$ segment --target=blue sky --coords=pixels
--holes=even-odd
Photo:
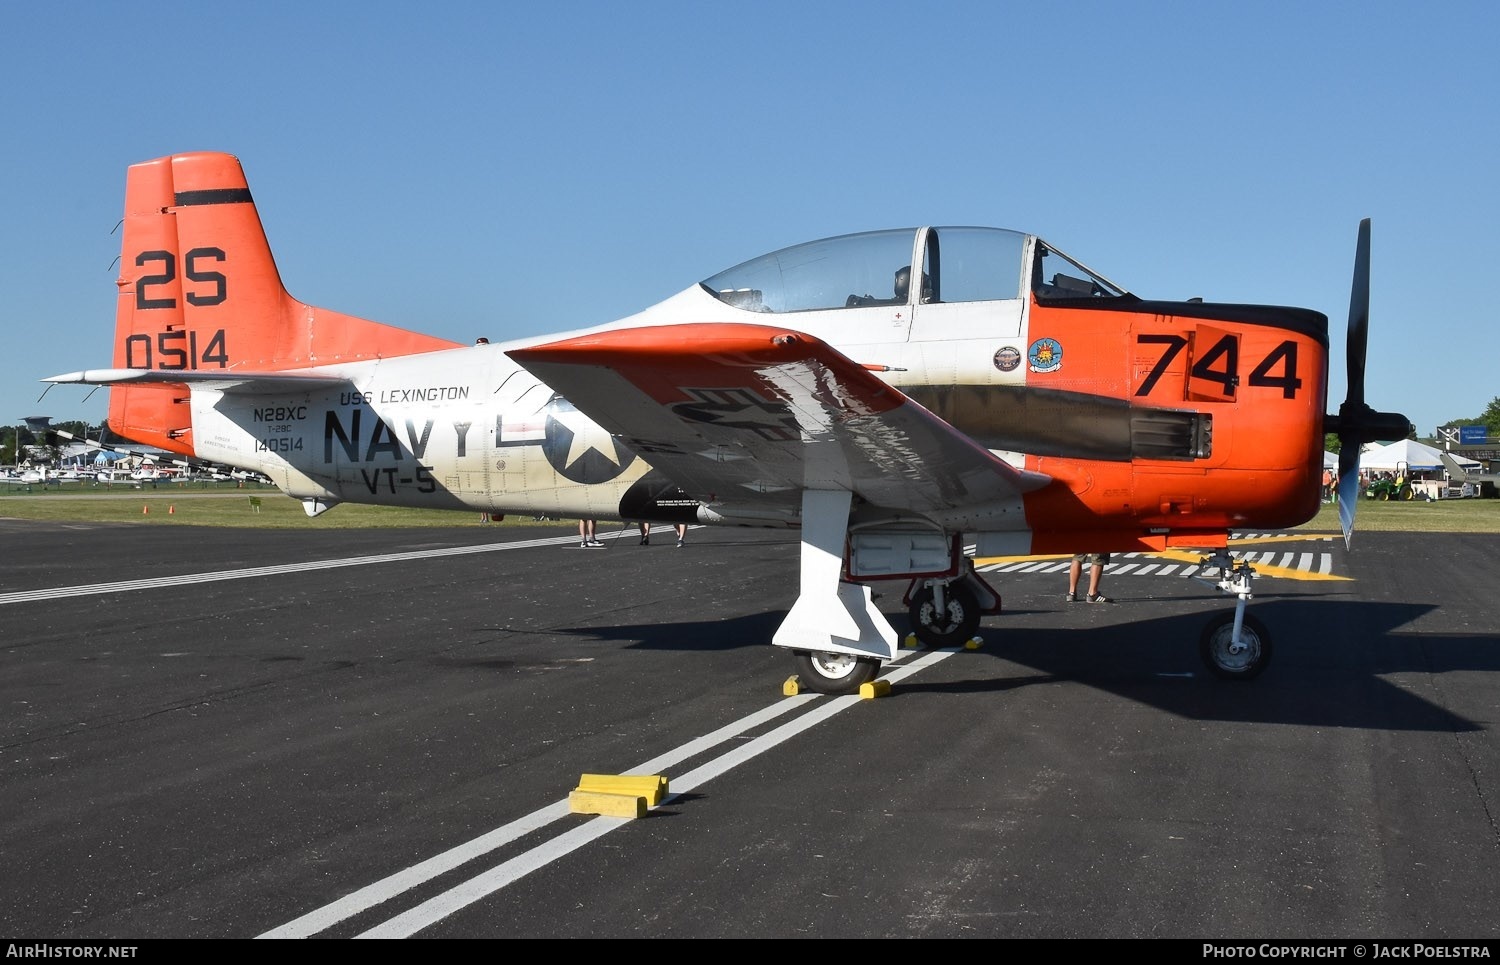
[[[2,0],[7,40],[0,70],[3,327],[11,349],[0,356],[0,422],[35,414],[101,421],[105,392],[59,386],[38,402],[44,376],[108,364],[125,167],[170,152],[219,149],[241,157],[288,290],[310,303],[460,340],[518,337],[592,325],[637,311],[731,265],[779,247],[843,232],[922,224],[981,224],[1032,231],[1141,296],[1300,305],[1327,313],[1333,334],[1331,408],[1344,396],[1344,339],[1357,221],[1373,218],[1373,283],[1367,397],[1375,407],[1405,412],[1424,436],[1449,419],[1478,416],[1496,395],[1500,340],[1488,291],[1500,262],[1496,173],[1500,168],[1500,6],[1492,3],[1012,2],[504,3],[24,3]]]

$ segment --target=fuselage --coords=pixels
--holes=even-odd
[[[1326,318],[1312,311],[1274,307],[1140,301],[1072,263],[1050,258],[1063,272],[1042,271],[1042,259],[1059,254],[1032,236],[992,229],[918,229],[832,239],[747,262],[632,316],[588,331],[682,324],[776,324],[822,339],[1014,466],[1051,476],[1055,484],[1026,496],[1024,512],[933,521],[947,528],[1053,533],[1032,543],[1035,550],[1113,535],[1129,545],[1147,535],[1298,524],[1317,511],[1326,389]],[[512,350],[568,336],[551,336],[319,367],[347,384],[278,398],[196,389],[190,395],[193,455],[265,473],[289,494],[320,506],[348,501],[532,515],[666,520],[736,518],[733,502],[705,507],[651,474],[650,454],[633,452],[508,356]],[[890,263],[922,263],[928,288],[883,298],[863,294]],[[1001,281],[971,281],[983,255],[1005,257]],[[798,507],[790,501],[781,515],[757,508],[755,522],[795,524]],[[831,280],[811,268],[826,261],[842,267]]]

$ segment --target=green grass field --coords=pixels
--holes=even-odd
[[[147,525],[233,527],[277,529],[340,529],[541,525],[576,527],[576,520],[540,521],[531,516],[508,518],[499,523],[481,524],[478,512],[410,509],[392,507],[340,504],[317,517],[309,519],[299,502],[270,487],[209,490],[163,485],[156,489],[131,490],[82,488],[0,494],[0,518],[63,522],[108,522]]]
[[[331,529],[480,526],[477,513],[468,511],[420,510],[347,504],[337,506],[317,518],[307,518],[300,503],[268,487],[240,489],[199,489],[190,485],[126,491],[88,488],[0,493],[0,518],[69,522],[113,522],[149,525]],[[1357,512],[1356,531],[1463,532],[1500,532],[1500,499],[1389,502],[1361,499]],[[1315,517],[1298,529],[1333,532],[1339,531],[1336,506],[1325,503]],[[537,525],[539,521],[530,516],[509,518],[496,525]],[[573,528],[577,521],[567,519],[546,524]]]
[[[1456,532],[1487,533],[1500,532],[1500,499],[1457,499],[1436,501],[1386,502],[1361,498],[1356,513],[1355,532],[1399,531],[1408,532]],[[1297,529],[1339,531],[1337,508],[1335,504],[1324,504],[1316,517]]]

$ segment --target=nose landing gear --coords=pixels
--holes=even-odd
[[[1259,675],[1267,666],[1272,654],[1271,636],[1263,622],[1246,612],[1247,604],[1252,597],[1251,585],[1255,572],[1248,562],[1237,560],[1226,550],[1219,550],[1202,561],[1205,571],[1217,571],[1218,579],[1212,582],[1219,590],[1237,596],[1235,611],[1213,617],[1200,635],[1200,654],[1211,673],[1222,679],[1249,680]],[[1208,578],[1199,576],[1201,582],[1211,582]]]

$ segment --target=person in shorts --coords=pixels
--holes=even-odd
[[[1079,600],[1078,589],[1084,563],[1090,564],[1090,573],[1087,593],[1084,598],[1085,603],[1105,603],[1113,602],[1099,591],[1104,569],[1109,561],[1109,553],[1089,553],[1087,554],[1075,554],[1072,558],[1069,573],[1069,587],[1065,600],[1070,603]]]

